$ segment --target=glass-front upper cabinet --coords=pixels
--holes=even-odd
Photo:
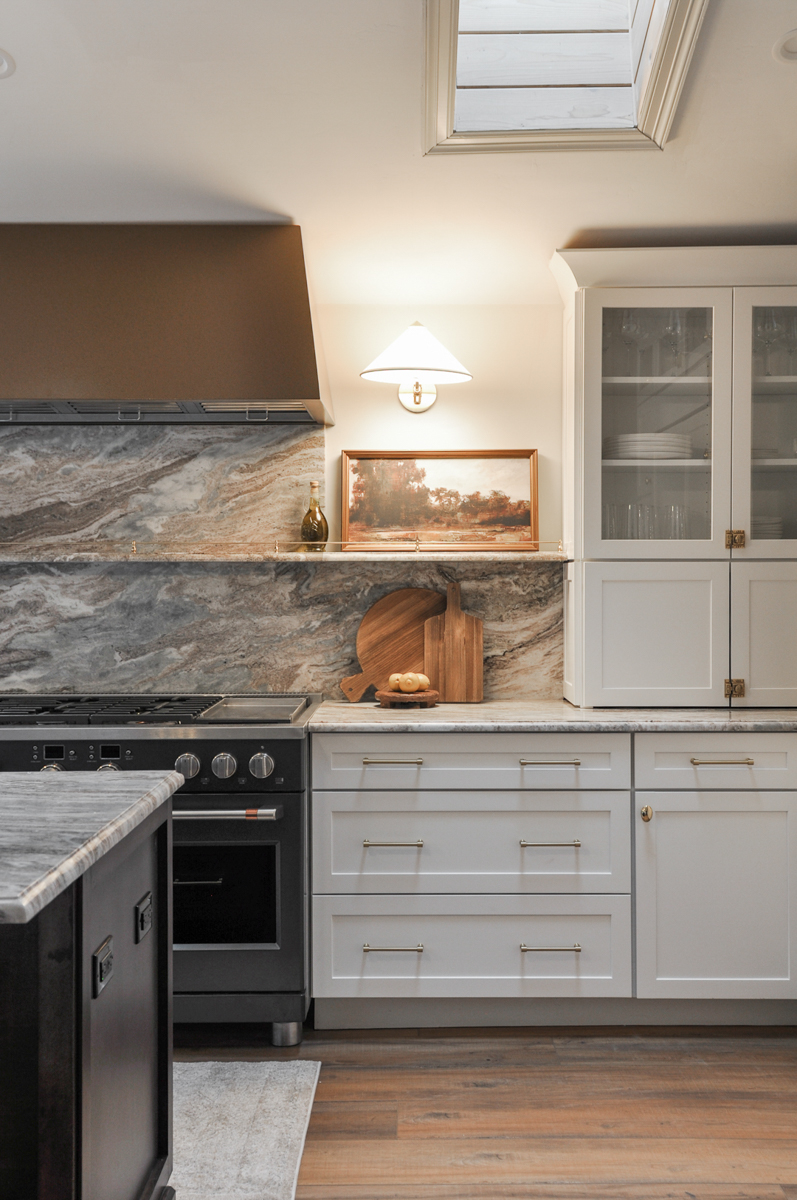
[[[585,498],[584,515],[584,545],[587,558],[690,558],[727,557],[725,534],[729,521],[732,298],[730,290],[678,289],[600,289],[587,292],[585,300],[584,411]]]
[[[734,528],[745,531],[744,549],[734,550],[734,558],[797,558],[797,288],[769,288],[740,288],[735,291],[734,392],[733,432],[734,442],[732,515]]]

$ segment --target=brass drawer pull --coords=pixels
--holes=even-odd
[[[421,953],[425,950],[423,944],[419,944],[415,946],[372,946],[367,943],[363,944],[363,953],[378,952],[402,952]]]
[[[364,848],[379,847],[408,847],[421,848],[425,845],[423,840],[409,841],[373,841],[365,838],[362,843]]]
[[[743,759],[735,760],[709,760],[699,759],[692,757],[690,760],[691,764],[695,766],[734,765],[754,766],[754,759],[748,757]]]
[[[575,759],[559,759],[541,760],[519,759],[520,766],[581,766],[581,760]]]
[[[362,761],[364,765],[415,765],[419,766],[423,764],[423,758],[419,758],[402,760],[378,760],[365,757]]]
[[[529,946],[521,943],[520,948],[521,952],[568,952],[581,953],[582,947],[577,943],[571,946]]]
[[[581,848],[582,844],[580,840],[576,840],[567,842],[532,842],[521,839],[519,843],[521,848],[540,847],[568,847]]]

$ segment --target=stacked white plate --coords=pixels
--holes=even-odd
[[[752,535],[754,539],[782,539],[783,535],[783,519],[779,517],[773,518],[753,518],[752,523]]]
[[[604,438],[603,455],[605,459],[685,459],[693,457],[691,435],[668,433],[637,433],[618,435]]]

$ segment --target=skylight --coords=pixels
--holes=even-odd
[[[429,0],[429,149],[502,149],[664,145],[708,0]]]

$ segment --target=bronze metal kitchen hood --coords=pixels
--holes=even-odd
[[[0,224],[0,423],[331,423],[331,412],[322,398],[299,226],[238,224]]]

